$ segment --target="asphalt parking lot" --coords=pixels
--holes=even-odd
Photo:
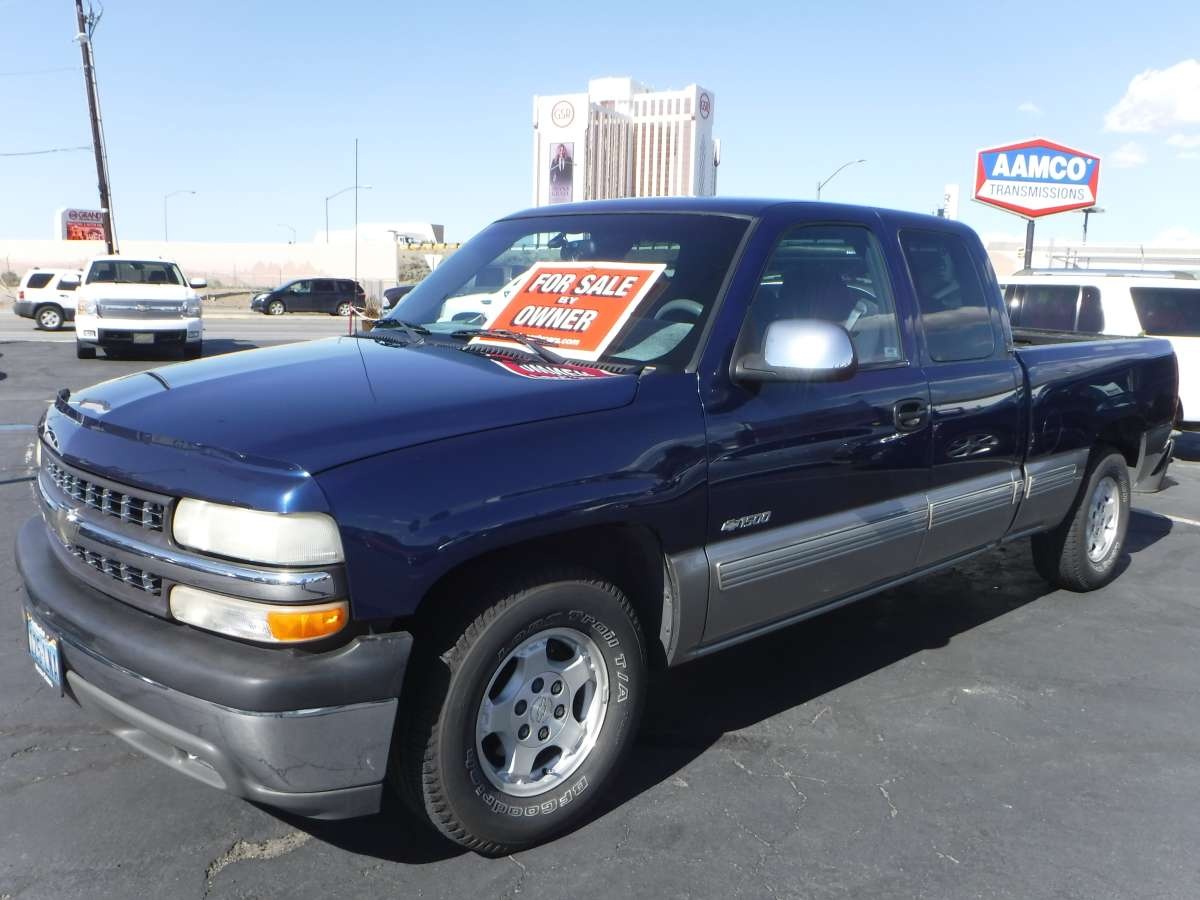
[[[665,674],[653,684],[644,727],[624,776],[588,825],[550,844],[506,859],[483,859],[433,839],[396,811],[352,822],[318,823],[281,817],[191,781],[134,752],[44,685],[26,656],[21,584],[11,557],[17,527],[34,512],[29,465],[33,426],[52,393],[155,365],[144,361],[77,361],[67,343],[0,343],[0,898],[358,896],[479,897],[734,897],[1196,897],[1200,890],[1200,595],[1200,435],[1186,435],[1165,492],[1136,498],[1123,573],[1111,586],[1087,596],[1051,590],[1033,574],[1027,541],[1009,545],[958,568]],[[245,337],[209,339],[208,354],[252,347]]]

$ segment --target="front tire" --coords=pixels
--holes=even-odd
[[[338,303],[334,315],[343,317],[351,315],[352,307],[349,302]]]
[[[90,345],[86,345],[78,341],[76,343],[76,353],[77,359],[95,359],[97,354],[96,347]]]
[[[1054,530],[1036,535],[1032,539],[1033,559],[1039,574],[1055,586],[1078,592],[1095,590],[1109,583],[1115,576],[1127,533],[1130,513],[1130,480],[1124,456],[1111,448],[1101,448],[1095,452],[1080,491],[1064,521]]]
[[[267,314],[273,316],[278,316],[282,315],[286,312],[286,308],[283,302],[279,300],[273,300],[268,305],[266,309]]]
[[[433,646],[424,670],[415,676],[421,691],[391,771],[408,803],[451,840],[485,855],[501,855],[539,843],[580,823],[634,741],[645,690],[646,656],[637,617],[624,594],[615,586],[583,571],[551,573],[497,590],[482,603],[482,611],[460,629],[450,628]]]
[[[200,359],[203,355],[203,341],[191,343],[185,345],[183,355],[185,360],[193,360]]]
[[[35,313],[35,320],[39,329],[49,331],[56,331],[62,328],[65,320],[62,309],[54,305],[46,305],[37,309]]]

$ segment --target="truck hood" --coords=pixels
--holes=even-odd
[[[80,286],[78,293],[89,298],[100,300],[182,301],[198,296],[196,291],[187,285],[166,285],[156,284],[99,282]]]
[[[75,392],[69,400],[89,425],[113,433],[137,434],[143,440],[276,462],[315,473],[357,459],[462,434],[616,408],[632,402],[637,388],[636,375],[614,375],[586,367],[556,367],[499,359],[445,345],[406,346],[365,338],[343,337],[237,353],[150,370]]]

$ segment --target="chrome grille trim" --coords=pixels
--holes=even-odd
[[[118,491],[72,471],[51,458],[44,463],[44,470],[53,483],[66,495],[102,513],[156,532],[163,532],[165,515],[165,504],[124,491]]]
[[[162,578],[158,576],[123,562],[102,555],[79,544],[75,544],[69,548],[75,557],[93,569],[121,582],[144,591],[156,597],[162,595]]]
[[[160,320],[185,318],[185,301],[104,301],[99,304],[99,318],[107,317],[132,320]]]

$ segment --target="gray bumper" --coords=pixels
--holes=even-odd
[[[69,696],[99,719],[111,732],[148,756],[192,778],[246,799],[312,818],[337,819],[375,813],[380,806],[397,702],[392,700],[321,709],[269,713],[252,713],[226,708],[150,682],[111,665],[64,641],[64,675]]]
[[[31,301],[16,301],[13,305],[14,313],[18,316],[28,318],[32,318],[35,304]]]
[[[44,522],[34,517],[19,530],[15,558],[25,584],[24,610],[60,642],[65,694],[101,718],[113,733],[153,758],[197,780],[244,798],[309,817],[333,819],[368,814],[379,810],[400,689],[412,641],[406,632],[360,635],[342,646],[321,652],[266,648],[229,640],[150,615],[85,585],[65,570],[54,555]]]

